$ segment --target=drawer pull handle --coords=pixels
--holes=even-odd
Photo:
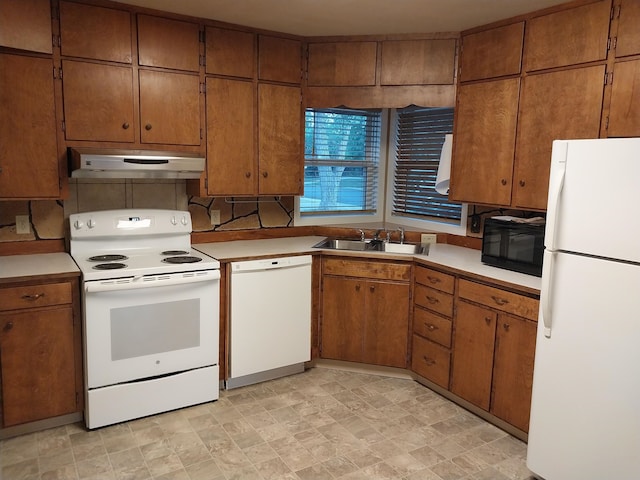
[[[428,276],[427,275],[427,279],[428,279],[430,283],[435,284],[440,283],[440,279],[436,277]]]
[[[427,301],[432,304],[436,304],[440,302],[439,301],[437,298],[430,296],[426,296]]]
[[[12,321],[10,321],[6,323],[3,329],[6,333],[6,331],[10,331],[13,327],[14,325]]]
[[[497,305],[502,306],[508,304],[509,302],[508,300],[495,296],[491,296],[491,297]]]
[[[21,298],[28,301],[35,301],[42,297],[46,296],[45,295],[44,293],[41,293],[37,294],[31,294],[23,295]]]
[[[430,358],[425,355],[423,358],[424,361],[427,366],[431,366],[435,365],[436,361]]]
[[[424,324],[429,331],[434,331],[438,329],[438,327],[432,324],[429,324],[425,322]]]

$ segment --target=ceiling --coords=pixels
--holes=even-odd
[[[122,3],[268,30],[303,36],[374,35],[414,33],[456,32],[563,3],[568,0],[178,0],[118,0]]]

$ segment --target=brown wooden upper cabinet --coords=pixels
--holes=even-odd
[[[434,40],[428,39],[414,40],[383,41],[381,48],[381,85],[411,85],[434,84],[452,84],[454,80],[454,72],[456,41],[455,39]]]
[[[545,69],[579,64],[588,62],[605,60],[607,56],[611,7],[611,0],[601,0],[596,2],[533,18],[527,22],[524,52],[524,68],[527,72]]]
[[[519,74],[521,70],[521,65],[524,29],[524,22],[517,23],[462,36],[462,51],[459,74],[461,82]]]
[[[199,24],[140,14],[137,17],[138,33],[138,48],[139,64],[145,66],[159,67],[189,71],[199,72],[200,58]]]
[[[272,81],[296,84],[300,84],[302,77],[302,43],[298,40],[284,38],[265,35],[260,35],[258,43],[258,76],[259,80]]]
[[[131,16],[128,11],[70,2],[60,1],[60,10],[61,55],[65,56],[78,57],[89,59],[104,60],[131,64],[132,60],[132,43]]]
[[[0,46],[43,53],[52,53],[52,39],[51,6],[49,0],[1,0],[0,5]]]
[[[640,136],[640,58],[630,61],[615,62],[613,80],[612,86],[607,137],[629,137]]]
[[[376,84],[377,42],[369,41],[314,43],[308,45],[308,74],[307,85],[312,86],[372,86]]]
[[[207,26],[205,30],[206,48],[206,73],[247,78],[253,78],[255,70],[255,41],[256,35],[249,32],[219,28]]]
[[[622,0],[619,12],[619,20],[615,52],[616,57],[640,54],[640,28],[637,27],[640,25],[640,2],[637,0]]]

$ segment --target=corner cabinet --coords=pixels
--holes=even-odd
[[[0,286],[0,369],[2,377],[2,427],[9,427],[82,411],[82,372],[81,331],[78,276],[48,280],[7,283]]]
[[[321,339],[320,358],[340,360],[403,368],[407,366],[411,264],[335,257],[326,257],[322,263],[321,318],[320,323]]]

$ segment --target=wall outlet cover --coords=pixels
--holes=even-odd
[[[16,215],[16,234],[27,234],[31,233],[30,220],[29,215]]]
[[[212,210],[210,211],[211,225],[213,226],[220,225],[221,221],[220,216],[220,210]]]
[[[437,235],[435,234],[421,234],[421,243],[424,244],[430,244],[437,243]]]

